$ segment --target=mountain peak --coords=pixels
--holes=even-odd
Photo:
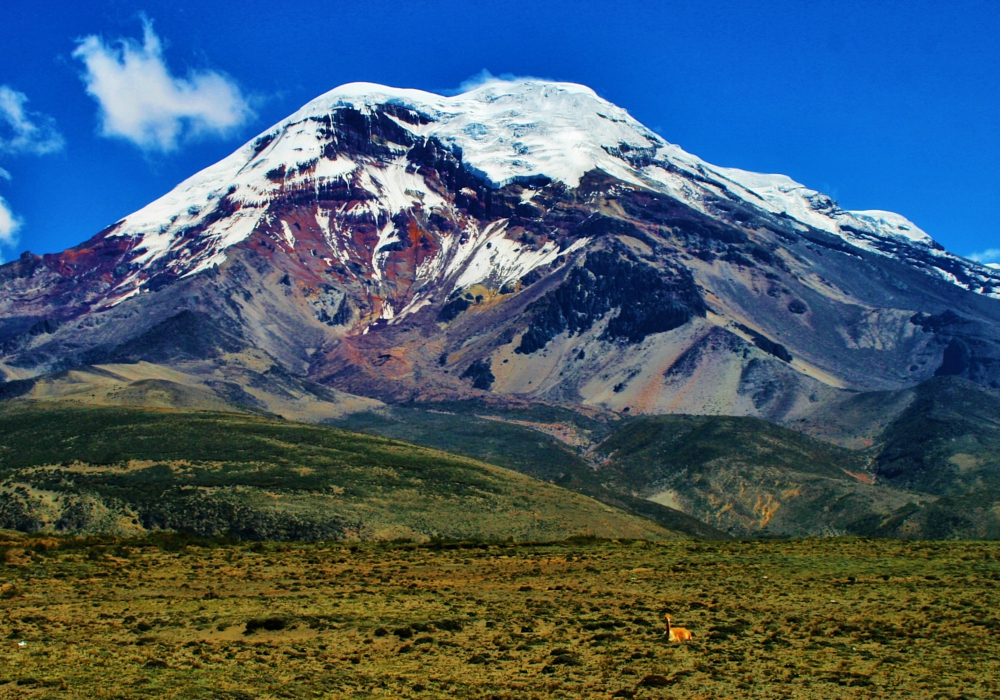
[[[897,389],[940,373],[961,374],[983,384],[1000,386],[1000,306],[1000,271],[949,254],[907,218],[886,211],[845,211],[832,198],[785,177],[714,166],[662,139],[614,105],[579,85],[527,80],[492,82],[455,97],[362,83],[344,85],[307,104],[224,159],[71,251],[3,266],[2,370],[18,377],[106,357],[198,362],[239,355],[256,367],[263,351],[292,374],[366,396],[402,398],[484,391],[587,404],[624,412],[725,412],[773,417],[806,416],[812,403],[842,390]]]
[[[571,83],[530,80],[491,81],[462,94],[445,96],[418,90],[394,88],[368,83],[351,83],[338,87],[310,102],[276,127],[281,129],[346,108],[368,113],[379,104],[406,108],[423,116],[427,123],[406,123],[402,127],[417,135],[435,138],[461,152],[465,165],[485,178],[496,188],[517,181],[543,176],[575,188],[585,173],[596,168],[607,169],[615,176],[630,176],[620,161],[609,155],[608,150],[620,148],[622,144],[634,149],[650,150],[666,144],[660,138],[630,117],[626,111],[600,98],[591,88]]]
[[[928,273],[982,294],[998,294],[1000,277],[995,270],[948,254],[917,226],[898,214],[878,211],[851,212],[841,209],[832,199],[783,175],[768,175],[712,165],[669,143],[584,85],[528,80],[490,82],[454,97],[369,83],[348,83],[318,97],[223,160],[182,183],[170,193],[116,224],[107,235],[131,238],[135,274],[117,282],[106,302],[115,305],[143,285],[142,269],[161,263],[178,276],[196,274],[226,260],[225,249],[246,239],[266,218],[270,204],[290,191],[315,191],[352,182],[356,190],[364,191],[383,222],[403,210],[448,206],[407,158],[416,144],[435,143],[460,160],[462,169],[496,191],[514,183],[535,186],[553,181],[573,190],[587,173],[599,171],[628,187],[667,195],[706,215],[716,216],[714,201],[725,200],[788,219],[802,231],[815,230],[838,237],[854,248],[902,259]],[[192,234],[198,236],[198,246],[181,255]]]
[[[594,90],[587,86],[577,83],[542,80],[535,78],[508,79],[494,78],[485,81],[463,92],[449,95],[409,88],[390,87],[382,84],[359,81],[343,84],[327,92],[304,105],[303,110],[309,109],[314,105],[327,106],[341,99],[360,99],[375,104],[394,99],[413,104],[457,104],[472,100],[490,101],[504,96],[524,101],[551,96],[558,93],[585,95],[609,104],[600,98]]]

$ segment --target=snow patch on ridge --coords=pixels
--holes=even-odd
[[[479,283],[489,281],[499,288],[508,283],[514,283],[533,269],[553,263],[561,255],[568,254],[586,246],[590,239],[583,237],[561,252],[557,245],[551,241],[547,242],[537,251],[524,244],[505,237],[503,228],[499,228],[488,237],[480,241],[468,257],[468,262],[455,283],[455,289],[466,288]]]
[[[838,236],[851,245],[880,255],[897,258],[931,274],[974,292],[1000,299],[1000,276],[986,266],[960,258],[946,251],[913,222],[896,213],[878,210],[854,211],[841,209],[832,198],[798,183],[784,175],[755,173],[732,168],[714,167],[687,154],[680,158],[675,151],[673,159],[694,168],[703,175],[716,175],[729,192],[764,210],[789,217],[807,226]],[[696,193],[662,177],[663,183],[673,188],[673,196],[679,188],[686,196],[684,200],[701,209]],[[961,268],[971,282],[960,280],[952,271]],[[668,173],[674,181],[678,176]]]
[[[853,244],[878,252],[875,247],[865,244],[850,229],[859,230],[878,236],[902,239],[913,244],[932,247],[933,241],[929,235],[903,216],[890,212],[874,210],[866,211],[844,211],[828,196],[806,187],[783,175],[754,173],[737,169],[706,166],[712,171],[734,184],[751,196],[750,201],[774,213],[783,213],[802,223],[844,238]]]

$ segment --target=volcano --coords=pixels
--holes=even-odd
[[[49,392],[128,380],[131,392],[180,391],[291,416],[311,415],[305,405],[364,405],[475,397],[495,401],[530,401],[633,415],[678,413],[753,416],[784,424],[801,422],[861,391],[899,391],[940,375],[958,375],[990,389],[1000,386],[1000,271],[951,254],[904,216],[882,211],[844,211],[831,198],[784,177],[713,166],[663,139],[584,86],[532,81],[494,82],[454,97],[369,84],[347,84],[318,98],[156,201],[63,253],[24,256],[0,268],[0,363],[6,396],[39,390],[38,379],[49,376]]]

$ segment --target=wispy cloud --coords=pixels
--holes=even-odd
[[[25,94],[3,84],[0,88],[0,156],[21,155],[42,155],[60,151],[64,146],[64,140],[51,117],[27,109],[28,98]],[[16,215],[7,201],[0,196],[0,249],[17,246],[18,234],[23,224],[22,219]],[[0,167],[0,181],[11,181],[11,174],[6,170]],[[0,264],[4,258],[0,256]]]
[[[991,248],[978,252],[974,252],[968,255],[967,254],[968,259],[985,264],[1000,262],[1000,248]]]
[[[18,241],[18,232],[22,225],[22,221],[13,212],[6,201],[0,196],[0,246],[7,247],[15,247]],[[4,262],[2,256],[0,256],[0,263]]]
[[[58,151],[64,147],[64,139],[56,127],[52,118],[42,114],[28,111],[26,107],[28,100],[26,95],[4,84],[0,89],[0,153],[15,154],[23,153],[39,155]]]
[[[450,96],[456,95],[471,91],[492,83],[531,80],[544,80],[544,79],[532,76],[519,76],[509,73],[505,73],[498,75],[494,75],[486,68],[462,81],[458,87],[445,90],[441,93]]]
[[[142,44],[130,39],[123,39],[107,44],[98,36],[87,36],[79,41],[73,56],[82,61],[85,67],[84,79],[87,91],[99,104],[102,135],[125,139],[145,150],[167,152],[176,149],[182,141],[203,136],[224,136],[243,124],[253,115],[245,97],[232,79],[215,71],[191,71],[185,79],[172,74],[164,59],[162,45],[149,20],[143,18],[144,33]]]

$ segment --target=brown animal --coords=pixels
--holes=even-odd
[[[672,617],[668,613],[665,617],[666,629],[669,642],[679,642],[690,641],[694,635],[686,628],[672,626]]]

